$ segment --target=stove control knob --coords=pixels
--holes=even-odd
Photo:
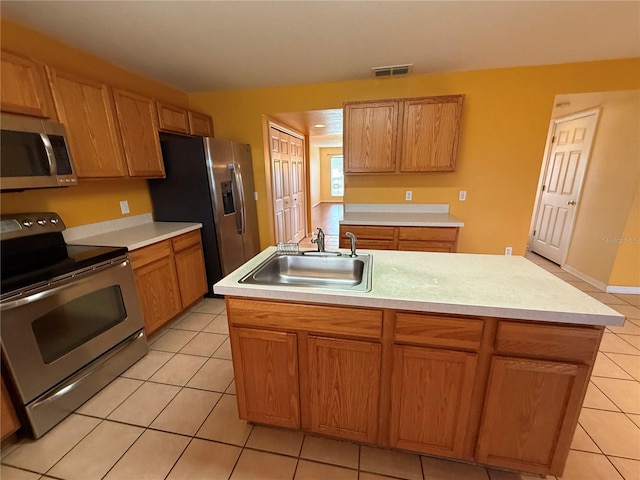
[[[33,222],[29,220],[23,220],[22,223],[25,227],[30,228],[33,226]]]
[[[45,226],[47,222],[46,221],[45,219],[38,219],[37,222],[37,224],[41,226]]]
[[[49,219],[51,220],[49,220],[52,225],[56,225],[60,222],[59,221],[57,218],[53,217],[51,218]]]

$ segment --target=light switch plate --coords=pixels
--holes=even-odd
[[[120,201],[120,207],[122,215],[130,213],[129,205],[127,200],[122,200],[124,201]]]

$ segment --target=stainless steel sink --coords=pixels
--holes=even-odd
[[[308,251],[296,254],[286,253],[275,253],[239,281],[241,283],[269,285],[297,286],[350,291],[367,292],[371,290],[372,259],[369,254],[359,254],[355,257],[351,257],[347,254],[336,253],[330,256],[326,255],[321,256],[310,255]]]

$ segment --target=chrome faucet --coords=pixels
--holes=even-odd
[[[311,243],[313,244],[317,244],[318,252],[324,252],[325,250],[325,235],[323,231],[319,226],[317,229],[318,230],[317,237],[318,238],[312,239],[311,238]]]
[[[352,257],[356,257],[356,236],[351,232],[346,232],[345,234],[350,240],[350,244],[351,252],[350,256]]]

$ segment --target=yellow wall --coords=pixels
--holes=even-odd
[[[622,238],[634,197],[637,191],[640,176],[640,90],[562,95],[556,97],[553,119],[600,107],[600,114],[580,197],[578,198],[577,213],[571,241],[566,260],[566,265],[603,284],[607,285],[621,244],[617,240]],[[636,245],[636,256],[640,246]]]
[[[10,213],[32,211],[54,211],[60,214],[67,226],[74,226],[122,217],[118,201],[128,200],[130,208],[130,215],[152,212],[152,207],[146,181],[142,180],[80,180],[77,187],[42,190],[31,190],[13,193],[2,193],[0,197],[1,213]],[[136,92],[184,107],[188,107],[188,99],[185,93],[141,76],[127,71],[87,53],[71,47],[57,40],[21,26],[5,19],[0,19],[0,45],[4,49],[23,54],[42,61],[48,65],[107,83],[112,86]]]
[[[640,286],[640,186],[636,190],[635,194],[625,227],[619,239],[619,246],[608,284],[612,286],[619,286],[636,287]]]
[[[342,155],[344,149],[340,148],[320,148],[320,170],[321,192],[321,202],[342,202],[344,197],[337,197],[331,196],[331,157],[335,155]]]
[[[201,93],[189,95],[190,107],[210,113],[215,119],[217,136],[251,144],[256,184],[262,201],[258,204],[261,239],[269,239],[265,196],[261,115],[276,113],[338,108],[346,101],[465,93],[457,171],[453,173],[438,173],[414,175],[348,176],[346,182],[345,203],[403,203],[405,189],[413,190],[414,203],[449,203],[452,213],[465,221],[457,248],[462,252],[485,253],[503,253],[505,246],[512,245],[514,254],[524,254],[553,101],[556,94],[633,89],[640,85],[640,58],[620,60],[410,76],[401,78],[373,79],[276,88]],[[467,189],[467,202],[458,202],[458,191]]]

